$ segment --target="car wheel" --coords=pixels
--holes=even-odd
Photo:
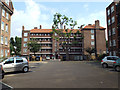
[[[28,67],[24,67],[23,70],[24,74],[25,73],[29,71],[29,68]]]
[[[105,63],[103,63],[102,66],[103,68],[107,68],[109,66]]]
[[[120,66],[116,66],[115,69],[116,71],[120,72]]]

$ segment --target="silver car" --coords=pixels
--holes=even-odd
[[[10,58],[9,58],[3,61],[1,64],[3,67],[4,72],[10,72],[19,71],[28,72],[29,70],[29,63],[26,58],[22,57],[12,57]]]
[[[110,66],[113,67],[113,65],[115,62],[119,57],[117,56],[107,56],[103,58],[101,62],[103,68],[106,68]]]

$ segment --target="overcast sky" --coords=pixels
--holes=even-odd
[[[67,2],[62,2],[59,0],[51,0],[51,2],[48,2],[48,0],[45,0],[47,2],[42,2],[43,0],[22,0],[19,1],[15,0],[18,2],[14,2],[13,0],[14,12],[14,13],[12,17],[11,30],[11,37],[18,36],[20,36],[21,38],[22,32],[22,26],[24,25],[26,30],[29,30],[34,28],[35,27],[39,27],[41,24],[43,29],[51,29],[53,21],[53,15],[57,12],[72,18],[77,21],[78,25],[76,28],[81,25],[83,24],[87,25],[88,24],[94,24],[95,22],[95,20],[100,20],[100,25],[106,28],[106,8],[112,1],[105,0],[100,2],[101,1],[96,2],[93,0],[87,0],[90,2],[83,2],[83,0],[66,0],[66,1]],[[65,1],[65,0],[61,0],[64,1]]]

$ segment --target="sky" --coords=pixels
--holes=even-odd
[[[85,0],[66,0],[66,3],[65,0],[56,0],[47,1],[49,0],[44,0],[44,3],[43,0],[22,0],[20,1],[13,1],[14,10],[14,14],[12,15],[11,24],[11,37],[19,36],[20,38],[22,35],[22,28],[23,24],[25,26],[25,30],[30,30],[34,28],[34,27],[38,27],[38,29],[41,24],[42,26],[42,28],[45,29],[50,29],[52,28],[53,20],[53,16],[56,12],[61,14],[64,15],[68,16],[69,18],[73,18],[73,20],[77,21],[77,26],[75,28],[84,24],[86,25],[89,24],[94,24],[95,22],[95,20],[100,20],[100,25],[106,28],[107,28],[106,23],[106,8],[112,1],[108,0],[110,1],[105,0],[103,1],[96,0],[96,1],[89,0],[85,2]]]

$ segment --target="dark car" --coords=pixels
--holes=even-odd
[[[4,77],[4,71],[2,67],[2,65],[0,65],[0,79],[3,79]]]
[[[120,58],[115,61],[113,66],[114,66],[115,71],[116,71],[120,72]]]

